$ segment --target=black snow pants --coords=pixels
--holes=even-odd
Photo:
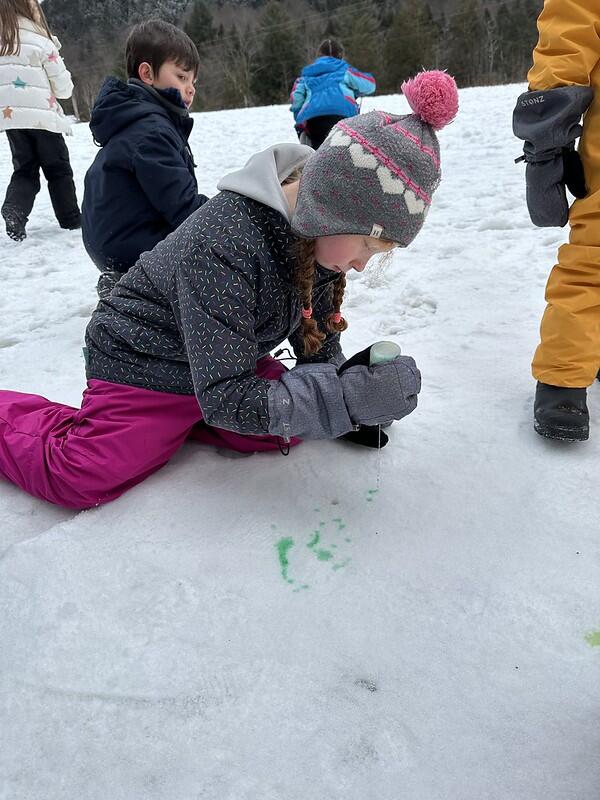
[[[32,209],[35,197],[40,188],[39,170],[42,169],[48,184],[48,188],[54,212],[60,226],[64,228],[75,228],[80,226],[80,215],[69,157],[69,153],[62,134],[43,130],[19,129],[6,131],[11,150],[14,170],[1,211],[3,216],[7,213],[16,215],[25,225]]]
[[[309,143],[315,150],[319,148],[335,124],[344,118],[343,116],[333,115],[323,115],[308,119],[305,124],[305,129],[310,141]]]

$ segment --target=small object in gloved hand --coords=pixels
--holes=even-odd
[[[389,438],[385,432],[381,430],[381,426],[377,425],[376,426],[360,425],[357,430],[350,431],[338,438],[349,441],[353,443],[371,448],[378,449],[385,447],[389,440]]]
[[[389,424],[410,414],[416,407],[421,384],[420,373],[412,357],[399,355],[387,361],[383,352],[385,361],[368,366],[354,363],[354,358],[341,366],[341,375],[332,363],[316,363],[302,364],[283,374],[279,380],[270,382],[268,391],[269,433],[287,440],[292,436],[309,439],[338,438],[362,425],[375,426]]]
[[[348,367],[359,365],[368,366],[372,363],[382,363],[388,350],[390,355],[394,357],[400,354],[400,348],[392,342],[380,342],[364,349],[347,360],[338,370],[338,374],[342,374]],[[389,440],[388,435],[382,431],[380,425],[359,425],[356,430],[351,431],[338,438],[363,446],[375,449],[380,449],[386,446]],[[379,347],[373,360],[372,350]]]

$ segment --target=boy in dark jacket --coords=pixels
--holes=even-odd
[[[94,139],[102,148],[86,174],[82,214],[83,241],[88,254],[102,273],[98,283],[98,294],[102,297],[107,295],[121,276],[135,263],[141,253],[152,249],[208,199],[199,193],[194,172],[195,163],[187,141],[194,123],[187,112],[194,98],[199,59],[195,45],[183,31],[161,20],[150,20],[133,27],[126,44],[127,84],[113,77],[106,78],[93,108],[90,126]]]

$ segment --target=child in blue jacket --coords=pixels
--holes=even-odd
[[[357,97],[372,94],[377,87],[374,77],[369,73],[360,72],[343,59],[343,46],[334,39],[326,39],[320,45],[315,62],[303,68],[301,75],[295,82],[290,97],[291,105],[290,109],[293,113],[298,134],[302,141],[318,149],[334,125],[340,120],[354,116],[360,112]]]
[[[194,124],[188,112],[194,97],[199,58],[195,45],[185,33],[169,23],[156,19],[135,25],[126,43],[127,84],[111,76],[104,82],[93,108],[90,127],[95,140],[102,148],[86,174],[82,214],[83,241],[88,254],[102,273],[98,283],[98,294],[105,297],[118,280],[137,260],[141,253],[152,249],[206,201],[207,197],[199,193],[194,171],[195,164],[187,141]]]

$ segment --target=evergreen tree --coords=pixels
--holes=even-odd
[[[204,0],[195,0],[193,4],[192,11],[188,21],[185,27],[185,31],[190,37],[200,52],[204,43],[212,41],[216,36],[216,32],[213,26],[213,22],[212,15]]]
[[[455,78],[459,86],[477,85],[481,80],[482,44],[484,35],[481,0],[460,0],[455,12],[450,16],[445,38],[446,43],[445,58],[447,69]]]
[[[436,44],[439,37],[438,27],[425,0],[407,0],[393,18],[387,33],[384,51],[384,67],[380,88],[384,91],[397,92],[402,81],[424,68],[429,69],[436,65]]]
[[[503,2],[498,9],[496,17],[499,40],[499,59],[498,68],[501,81],[520,81],[525,80],[526,74],[532,63],[532,52],[537,40],[536,20],[542,5],[542,0],[523,0],[522,4],[517,4],[509,7]]]
[[[258,103],[268,104],[285,102],[302,65],[302,55],[300,42],[296,34],[294,21],[277,0],[271,0],[261,16],[261,23],[259,31],[259,50],[256,61],[256,69],[252,83],[253,93]]]
[[[361,5],[356,11],[343,16],[341,26],[341,39],[345,49],[345,53],[347,60],[360,70],[373,73],[376,79],[380,76],[382,64],[382,54],[383,36],[380,23],[380,13],[378,8],[373,2],[365,7]]]

